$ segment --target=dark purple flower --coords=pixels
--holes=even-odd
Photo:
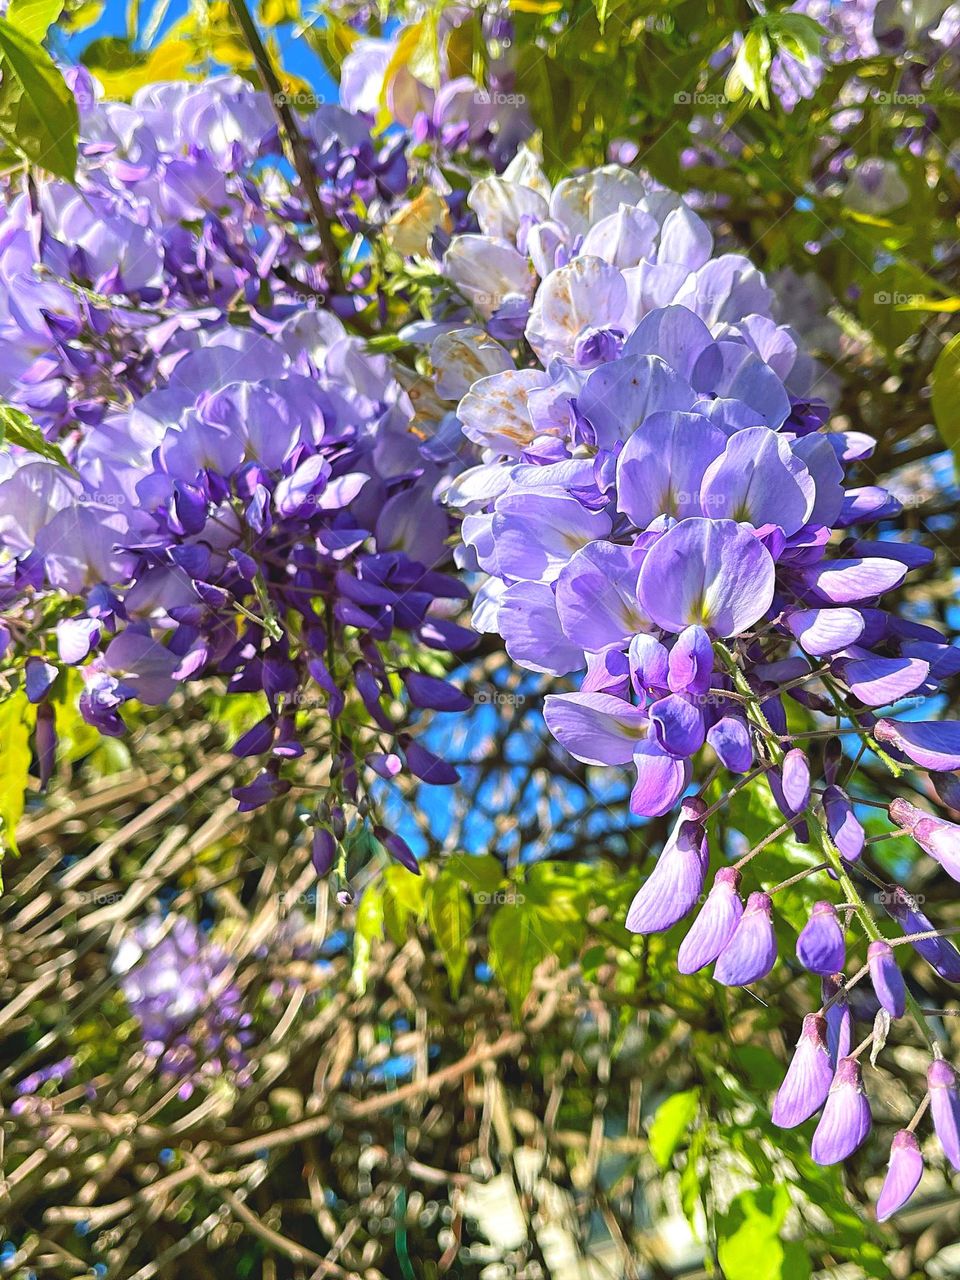
[[[398,862],[408,870],[417,875],[421,874],[419,864],[413,852],[403,838],[381,826],[375,826],[374,834],[387,851],[391,858]]]
[[[906,1006],[906,991],[903,976],[895,957],[894,950],[886,941],[878,940],[870,943],[868,949],[868,961],[871,979],[877,997],[884,1009],[894,1018],[903,1017]]]
[[[821,990],[827,1024],[827,1036],[829,1052],[834,1065],[849,1053],[852,1041],[852,1018],[842,973],[822,977]]]
[[[933,924],[901,886],[888,886],[879,897],[886,911],[901,927],[908,936],[926,933],[936,934],[936,930]],[[910,944],[946,981],[960,982],[960,953],[947,937],[934,937],[914,939]]]
[[[28,700],[32,703],[39,703],[46,697],[58,675],[57,667],[38,658],[29,657],[25,665],[25,689]]]
[[[843,930],[834,907],[829,901],[818,901],[814,906],[808,921],[797,940],[797,957],[807,970],[820,975],[830,975],[843,969],[845,960],[845,946]]]
[[[878,742],[892,745],[916,765],[925,770],[950,772],[960,770],[960,722],[944,721],[912,722],[896,722],[882,718],[875,725],[874,734]]]
[[[473,705],[473,700],[459,689],[442,679],[406,669],[401,674],[411,700],[416,706],[434,709],[440,711],[462,711],[470,709]]]
[[[233,788],[231,794],[238,802],[238,812],[250,812],[285,794],[290,790],[291,784],[289,780],[282,779],[272,770],[264,769],[250,783]]]
[[[332,831],[325,827],[318,827],[314,833],[311,848],[311,860],[317,875],[321,877],[326,876],[332,867],[336,858],[337,850],[337,842]]]

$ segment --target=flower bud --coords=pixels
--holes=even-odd
[[[890,817],[895,824],[910,834],[920,847],[939,863],[953,879],[960,880],[960,826],[926,813],[902,798],[897,798],[890,803],[888,810]]]
[[[713,886],[702,908],[679,948],[677,958],[677,967],[682,974],[693,974],[714,961],[730,940],[743,914],[743,904],[738,892],[741,876],[734,867],[721,867],[716,874]]]
[[[849,1053],[852,1039],[852,1017],[843,981],[843,974],[837,973],[823,978],[821,986],[822,999],[826,1007],[827,1032],[828,1046],[832,1060],[835,1064]]]
[[[806,754],[798,747],[787,752],[783,759],[781,774],[781,789],[788,811],[787,816],[791,817],[803,811],[809,802],[810,794],[810,767]]]
[[[390,856],[414,874],[421,874],[418,862],[415,855],[403,838],[381,826],[374,827],[374,836],[384,847]]]
[[[754,892],[749,897],[743,914],[730,941],[720,953],[714,972],[715,979],[726,985],[747,985],[764,977],[770,972],[776,960],[777,949],[772,920],[772,899],[765,892]]]
[[[327,828],[318,828],[314,834],[312,843],[311,856],[312,863],[316,872],[319,877],[326,876],[332,867],[336,856],[337,844],[332,832]]]
[[[893,1138],[887,1174],[876,1205],[877,1220],[883,1222],[905,1205],[915,1191],[923,1172],[923,1160],[918,1141],[913,1133],[905,1129],[897,1132]]]
[[[894,950],[887,941],[880,940],[869,943],[868,951],[868,962],[870,974],[875,993],[883,1008],[895,1019],[904,1015],[906,1004],[906,991],[903,977],[894,955]]]
[[[822,1165],[830,1165],[846,1159],[860,1146],[869,1134],[871,1126],[870,1108],[863,1087],[861,1070],[858,1061],[849,1057],[841,1057],[823,1111],[811,1144],[811,1155],[815,1162]]]
[[[927,1073],[931,1114],[935,1132],[947,1158],[954,1169],[960,1171],[960,1096],[957,1085],[957,1075],[951,1065],[941,1058],[936,1058],[930,1065]]]
[[[651,933],[668,929],[689,913],[702,893],[709,860],[706,832],[698,817],[706,809],[702,801],[692,799],[684,802],[679,819],[652,872],[633,898],[625,923],[628,930],[635,933]]]
[[[45,790],[55,768],[58,738],[53,707],[49,703],[43,702],[37,708],[35,732],[35,745],[41,790]]]
[[[830,975],[843,969],[845,958],[845,947],[844,934],[834,907],[829,901],[818,901],[814,906],[807,924],[799,935],[797,943],[797,956],[803,966],[811,972],[822,975]]]
[[[850,862],[854,861],[860,857],[865,843],[865,832],[848,797],[839,787],[831,785],[826,790],[823,797],[823,802],[828,832],[841,857]]]
[[[772,1110],[772,1121],[782,1128],[793,1128],[807,1120],[820,1109],[827,1097],[834,1075],[834,1070],[827,1043],[827,1026],[825,1017],[818,1014],[809,1014],[804,1017],[800,1038],[783,1082],[776,1096]]]

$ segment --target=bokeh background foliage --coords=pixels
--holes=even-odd
[[[0,1272],[11,1275],[480,1277],[723,1276],[730,1280],[802,1280],[809,1276],[955,1275],[960,1202],[941,1176],[892,1229],[867,1222],[858,1207],[875,1191],[881,1168],[869,1152],[842,1172],[813,1164],[804,1135],[771,1130],[768,1107],[804,1012],[818,1001],[810,977],[786,963],[762,1000],[675,971],[676,935],[636,940],[621,925],[632,892],[665,837],[665,823],[630,821],[626,792],[564,757],[543,731],[543,681],[513,672],[492,644],[460,672],[477,705],[440,739],[463,777],[456,793],[410,795],[425,866],[419,879],[353,850],[360,871],[336,894],[314,875],[295,797],[265,814],[237,815],[230,794],[237,765],[226,748],[260,711],[236,698],[141,711],[127,740],[101,740],[63,699],[56,709],[62,750],[54,787],[41,799],[30,780],[30,709],[17,698],[0,703],[0,815],[8,849],[0,911],[0,1085],[4,1102]],[[818,282],[842,342],[827,353],[841,420],[877,435],[872,474],[909,498],[898,521],[929,536],[937,560],[913,578],[903,608],[950,631],[959,533],[951,450],[960,440],[957,260],[959,98],[946,81],[925,91],[939,118],[935,145],[917,157],[901,144],[918,111],[899,91],[905,60],[878,54],[852,69],[876,90],[844,144],[843,173],[869,157],[896,155],[908,196],[896,213],[876,214],[851,206],[826,142],[850,65],[828,67],[819,91],[787,112],[765,86],[771,57],[811,37],[783,14],[737,3],[513,0],[517,89],[533,118],[550,177],[602,162],[625,141],[633,163],[679,191],[708,193],[700,212],[768,272],[788,270]],[[23,161],[71,177],[77,114],[56,62],[79,58],[121,100],[147,84],[229,68],[258,83],[253,57],[225,3],[131,5],[13,0],[0,24],[0,132],[10,165]],[[148,1069],[110,959],[125,925],[156,906],[195,917],[237,956],[235,979],[257,1028],[248,1083],[215,1078],[186,1098]],[[339,65],[357,37],[345,14],[268,0],[255,13],[286,90],[335,99]],[[960,922],[951,881],[915,860],[906,840],[877,846],[947,926]],[[780,821],[753,789],[714,818],[714,848],[753,844]],[[439,5],[407,13],[368,6],[372,26],[408,20],[401,56],[430,84]],[[877,1101],[880,1123],[903,1123],[900,1077],[917,1066],[905,1049],[889,1057]],[[10,1111],[16,1088],[30,1073],[70,1056],[76,1081],[39,1083],[40,1107]],[[480,79],[487,51],[478,15],[461,23],[452,57]],[[417,315],[417,281],[391,290],[386,334]],[[785,878],[802,866],[806,852],[788,840],[776,847]],[[890,779],[878,768],[867,780],[875,799],[889,798]],[[5,438],[21,444],[30,425],[6,413]],[[721,52],[742,38],[738,82]],[[810,903],[801,884],[790,906],[800,924]],[[328,765],[317,751],[309,781],[322,788]]]

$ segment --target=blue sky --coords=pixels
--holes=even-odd
[[[273,29],[280,45],[282,59],[285,69],[307,81],[327,100],[336,101],[336,87],[320,60],[313,52],[305,39],[296,37],[292,25]],[[127,35],[128,0],[108,0],[98,22],[66,41],[66,52],[75,59],[90,42],[103,37]],[[159,38],[189,10],[187,0],[171,0],[160,29]],[[140,0],[140,29],[145,28],[150,21],[153,8],[152,0]],[[247,0],[253,12],[256,8],[255,0]]]

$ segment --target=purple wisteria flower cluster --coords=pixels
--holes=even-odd
[[[180,1080],[179,1096],[188,1100],[201,1079],[211,1080],[228,1072],[242,1086],[250,1062],[245,1051],[252,1041],[252,1020],[234,980],[235,964],[229,952],[202,934],[194,922],[185,916],[171,915],[165,918],[158,915],[148,918],[125,935],[114,956],[113,969],[129,1007],[139,1025],[146,1053],[165,1076]]]
[[[450,783],[457,772],[409,736],[409,709],[460,710],[470,702],[443,678],[443,655],[468,648],[474,638],[450,619],[464,587],[442,572],[453,522],[431,495],[457,464],[454,455],[413,428],[414,407],[383,356],[372,355],[340,322],[366,303],[364,271],[331,293],[334,274],[299,192],[266,157],[278,155],[277,133],[266,98],[235,77],[200,86],[169,84],[140,92],[131,105],[96,101],[89,86],[77,94],[85,105],[79,187],[49,179],[9,193],[0,238],[12,287],[4,293],[2,397],[32,414],[56,448],[12,448],[0,454],[0,585],[4,612],[2,642],[37,712],[37,756],[44,782],[55,759],[52,702],[63,694],[67,668],[81,671],[83,718],[109,736],[125,732],[124,705],[161,705],[187,682],[216,677],[231,692],[263,695],[264,715],[233,747],[262,766],[235,794],[243,810],[255,808],[291,788],[282,766],[304,753],[303,737],[325,716],[332,782],[317,825],[316,867],[329,870],[345,827],[343,804],[362,801],[367,777],[409,774],[430,783]],[[329,211],[345,206],[372,218],[408,180],[402,144],[371,144],[368,124],[337,107],[321,107],[302,127]],[[415,858],[400,838],[377,828],[389,852],[415,870]]]
[[[840,882],[841,904],[820,900],[796,943],[799,965],[824,980],[823,1008],[810,1016],[774,1114],[780,1124],[797,1124],[824,1107],[812,1146],[816,1161],[840,1162],[865,1139],[870,1121],[857,1058],[874,1037],[851,1049],[848,987],[870,972],[879,1005],[892,1020],[910,1008],[926,1026],[895,961],[896,938],[886,941],[856,883],[864,878],[922,956],[947,980],[960,980],[960,955],[901,889],[876,878],[863,861],[867,837],[848,781],[865,751],[892,768],[929,771],[948,806],[957,804],[954,772],[960,768],[960,724],[891,717],[903,699],[926,699],[960,669],[960,653],[936,630],[884,609],[884,597],[933,556],[925,546],[884,536],[882,522],[899,511],[898,499],[879,485],[857,483],[874,444],[862,432],[827,430],[828,406],[816,395],[819,372],[789,328],[772,319],[772,290],[746,257],[716,252],[710,230],[678,197],[615,165],[549,186],[530,154],[521,154],[504,175],[477,183],[470,195],[481,233],[454,238],[443,262],[450,284],[493,340],[478,349],[487,369],[458,403],[463,432],[482,452],[482,462],[454,479],[446,499],[464,511],[460,562],[483,576],[475,601],[474,625],[499,634],[518,665],[557,676],[583,671],[578,692],[547,695],[544,716],[551,733],[575,759],[591,766],[633,767],[632,812],[648,819],[680,809],[675,828],[628,911],[627,929],[643,934],[666,931],[700,908],[678,951],[678,969],[689,975],[712,965],[715,981],[737,987],[764,979],[777,961],[773,897],[792,882],[765,887],[754,857],[788,834],[811,851],[802,873]],[[766,788],[783,821],[734,865],[722,857],[707,897],[709,819],[746,786]],[[898,800],[889,817],[960,879],[960,828]],[[956,1149],[960,1111],[955,1076],[934,1045],[929,1088],[934,1123],[948,1156]],[[917,1149],[912,1130],[898,1137],[882,1215],[903,1204]],[[862,973],[847,982],[845,906],[860,922],[871,951]],[[744,904],[740,888],[749,873],[757,876]]]
[[[436,79],[415,61],[405,62],[397,57],[399,48],[424,25],[399,24],[388,36],[359,38],[343,61],[340,83],[340,104],[350,112],[375,118],[386,105],[392,120],[410,130],[411,143],[438,162],[457,157],[480,160],[500,170],[513,155],[518,145],[534,131],[522,97],[516,94],[512,53],[513,27],[508,6],[500,4],[479,8],[480,34],[487,54],[483,84],[468,74],[458,74],[454,64],[463,61],[463,50],[456,59],[451,49],[468,27],[475,12],[466,6],[452,6],[439,12],[431,39],[437,50]],[[436,165],[430,171],[431,184],[445,195],[454,194]]]
[[[270,324],[314,296],[349,314],[357,305],[350,293],[336,296],[301,194],[282,174],[280,145],[269,99],[237,76],[215,78],[203,84],[168,83],[139,90],[130,104],[99,99],[89,73],[77,68],[69,73],[82,115],[77,184],[51,178],[7,186],[0,228],[0,262],[9,285],[0,301],[0,398],[28,412],[51,435],[101,422],[109,409],[137,397],[165,378],[182,354],[237,317]],[[319,197],[331,217],[361,201],[373,207],[405,189],[408,177],[402,139],[374,147],[367,124],[335,106],[321,106],[301,126],[319,180]]]
[[[814,96],[831,65],[859,64],[883,54],[908,54],[897,91],[905,101],[931,87],[936,77],[945,73],[953,80],[956,74],[955,60],[960,40],[960,18],[955,5],[940,0],[928,5],[916,5],[890,0],[845,0],[840,5],[826,0],[796,0],[785,13],[806,15],[822,26],[823,38],[819,55],[801,59],[788,49],[780,48],[773,58],[770,69],[771,88],[787,112],[793,110],[800,101]],[[932,103],[927,128],[936,129],[936,120]],[[853,105],[859,95],[848,90],[848,105]],[[924,106],[922,96],[915,105]]]

